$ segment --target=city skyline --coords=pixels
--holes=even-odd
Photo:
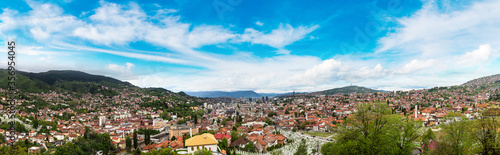
[[[446,1],[442,2],[409,0],[405,1],[323,2],[312,3],[296,1],[203,1],[190,2],[174,1],[43,1],[14,1],[1,7],[0,26],[1,41],[6,50],[6,41],[15,40],[17,44],[16,69],[25,71],[40,72],[51,70],[76,70],[113,77],[141,87],[161,87],[175,91],[224,91],[253,90],[259,93],[307,92],[324,90],[353,84],[380,90],[405,90],[442,86],[457,85],[476,78],[498,73],[500,41],[495,34],[500,34],[499,23],[500,1]],[[6,55],[0,63],[7,64]]]

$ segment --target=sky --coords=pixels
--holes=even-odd
[[[404,0],[353,1],[325,0],[314,1],[282,0],[271,1],[261,0],[90,0],[83,1],[68,0],[19,0],[0,4],[0,43],[4,50],[0,50],[3,56],[0,60],[1,68],[7,68],[7,41],[16,41],[16,70],[32,72],[44,72],[50,70],[75,70],[112,77],[142,87],[161,87],[175,91],[224,91],[253,90],[259,93],[311,92],[352,85],[362,86],[379,90],[406,90],[458,85],[472,79],[500,73],[500,1],[494,0],[467,1],[451,0],[432,1]]]

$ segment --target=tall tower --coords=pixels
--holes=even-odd
[[[415,107],[415,120],[417,118],[418,108],[416,104]]]
[[[99,116],[99,126],[101,126],[105,125],[106,121],[106,117],[104,116]]]

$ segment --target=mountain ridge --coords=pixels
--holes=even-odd
[[[336,88],[320,91],[310,93],[310,94],[321,95],[328,95],[341,94],[358,93],[371,93],[384,92],[382,91],[373,89],[360,86],[354,86],[350,85],[352,86],[348,86]]]

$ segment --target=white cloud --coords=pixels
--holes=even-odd
[[[28,3],[33,10],[29,12],[29,16],[19,17],[26,22],[21,25],[26,27],[36,40],[56,39],[60,39],[59,37],[62,35],[66,35],[70,32],[78,25],[84,24],[80,20],[73,16],[69,15],[64,15],[62,9],[58,6],[50,4],[39,4],[36,2],[30,2]]]
[[[259,26],[263,26],[265,24],[263,23],[259,21],[258,20],[255,24]]]
[[[131,63],[128,62],[123,66],[115,64],[109,64],[105,66],[105,68],[111,71],[122,74],[123,75],[128,75],[132,74],[132,68],[136,66],[135,65]]]
[[[298,74],[292,77],[291,80],[286,82],[295,83],[305,83],[303,82],[310,83],[315,83],[315,81],[322,81],[329,80],[329,81],[333,80],[337,80],[338,73],[341,66],[341,62],[333,59],[329,59],[324,61],[320,64],[316,65],[311,68],[306,70],[303,74]]]
[[[481,45],[478,47],[480,48],[473,51],[467,53],[457,58],[457,64],[462,65],[474,65],[483,63],[487,63],[489,59],[490,59],[493,52],[493,50],[489,44],[484,44],[486,45]]]
[[[143,29],[146,28],[145,20],[147,16],[140,8],[137,4],[133,3],[129,3],[126,7],[115,3],[110,3],[101,1],[101,7],[97,8],[94,14],[90,16],[91,23],[81,27],[75,28],[74,35],[79,37],[93,41],[98,44],[104,44],[108,45],[113,44],[125,44],[134,41],[141,40],[143,36],[142,33]]]
[[[423,61],[420,61],[416,59],[414,59],[409,63],[404,65],[401,69],[396,71],[396,73],[403,74],[413,73],[420,70],[428,68],[434,65],[436,62],[435,60],[431,59]]]
[[[388,71],[387,70],[383,68],[381,64],[378,64],[374,66],[376,67],[370,68],[366,66],[361,68],[356,71],[350,71],[343,73],[343,79],[350,82],[357,82],[362,81],[366,79],[375,79],[380,78],[386,75]]]
[[[241,41],[249,42],[257,44],[265,44],[277,48],[281,48],[305,37],[306,35],[319,27],[320,26],[316,25],[310,27],[304,26],[300,26],[295,28],[288,24],[280,24],[279,28],[275,29],[268,33],[261,32],[251,28],[246,29],[244,34],[240,36]]]
[[[242,42],[250,42],[254,44],[262,44],[270,46],[275,48],[282,49],[286,46],[304,38],[305,36],[319,27],[318,25],[293,27],[289,24],[280,24],[278,28],[273,30],[270,33],[266,33],[250,28],[245,29],[244,34],[240,35],[237,41]]]
[[[0,15],[0,21],[3,21],[1,22],[0,23],[0,34],[5,35],[2,33],[4,33],[15,28],[16,28],[17,23],[19,22],[15,17],[17,16],[18,12],[19,11],[8,9],[9,8],[4,8],[2,13]]]
[[[439,5],[431,1],[426,2],[422,9],[411,16],[397,19],[397,21],[400,25],[400,28],[396,28],[394,32],[383,38],[378,41],[380,45],[378,52],[391,51],[396,51],[404,53],[410,53],[421,54],[426,57],[430,57],[453,58],[450,55],[463,52],[463,49],[467,49],[487,42],[493,46],[500,46],[500,39],[493,34],[500,34],[500,29],[497,28],[500,23],[500,9],[500,1],[490,0],[473,2],[469,5],[463,6],[463,9],[441,11]]]
[[[194,27],[192,31],[185,37],[187,37],[184,41],[189,47],[196,48],[200,47],[204,45],[208,45],[226,42],[229,39],[235,37],[235,35],[220,26],[197,26],[199,27]]]

